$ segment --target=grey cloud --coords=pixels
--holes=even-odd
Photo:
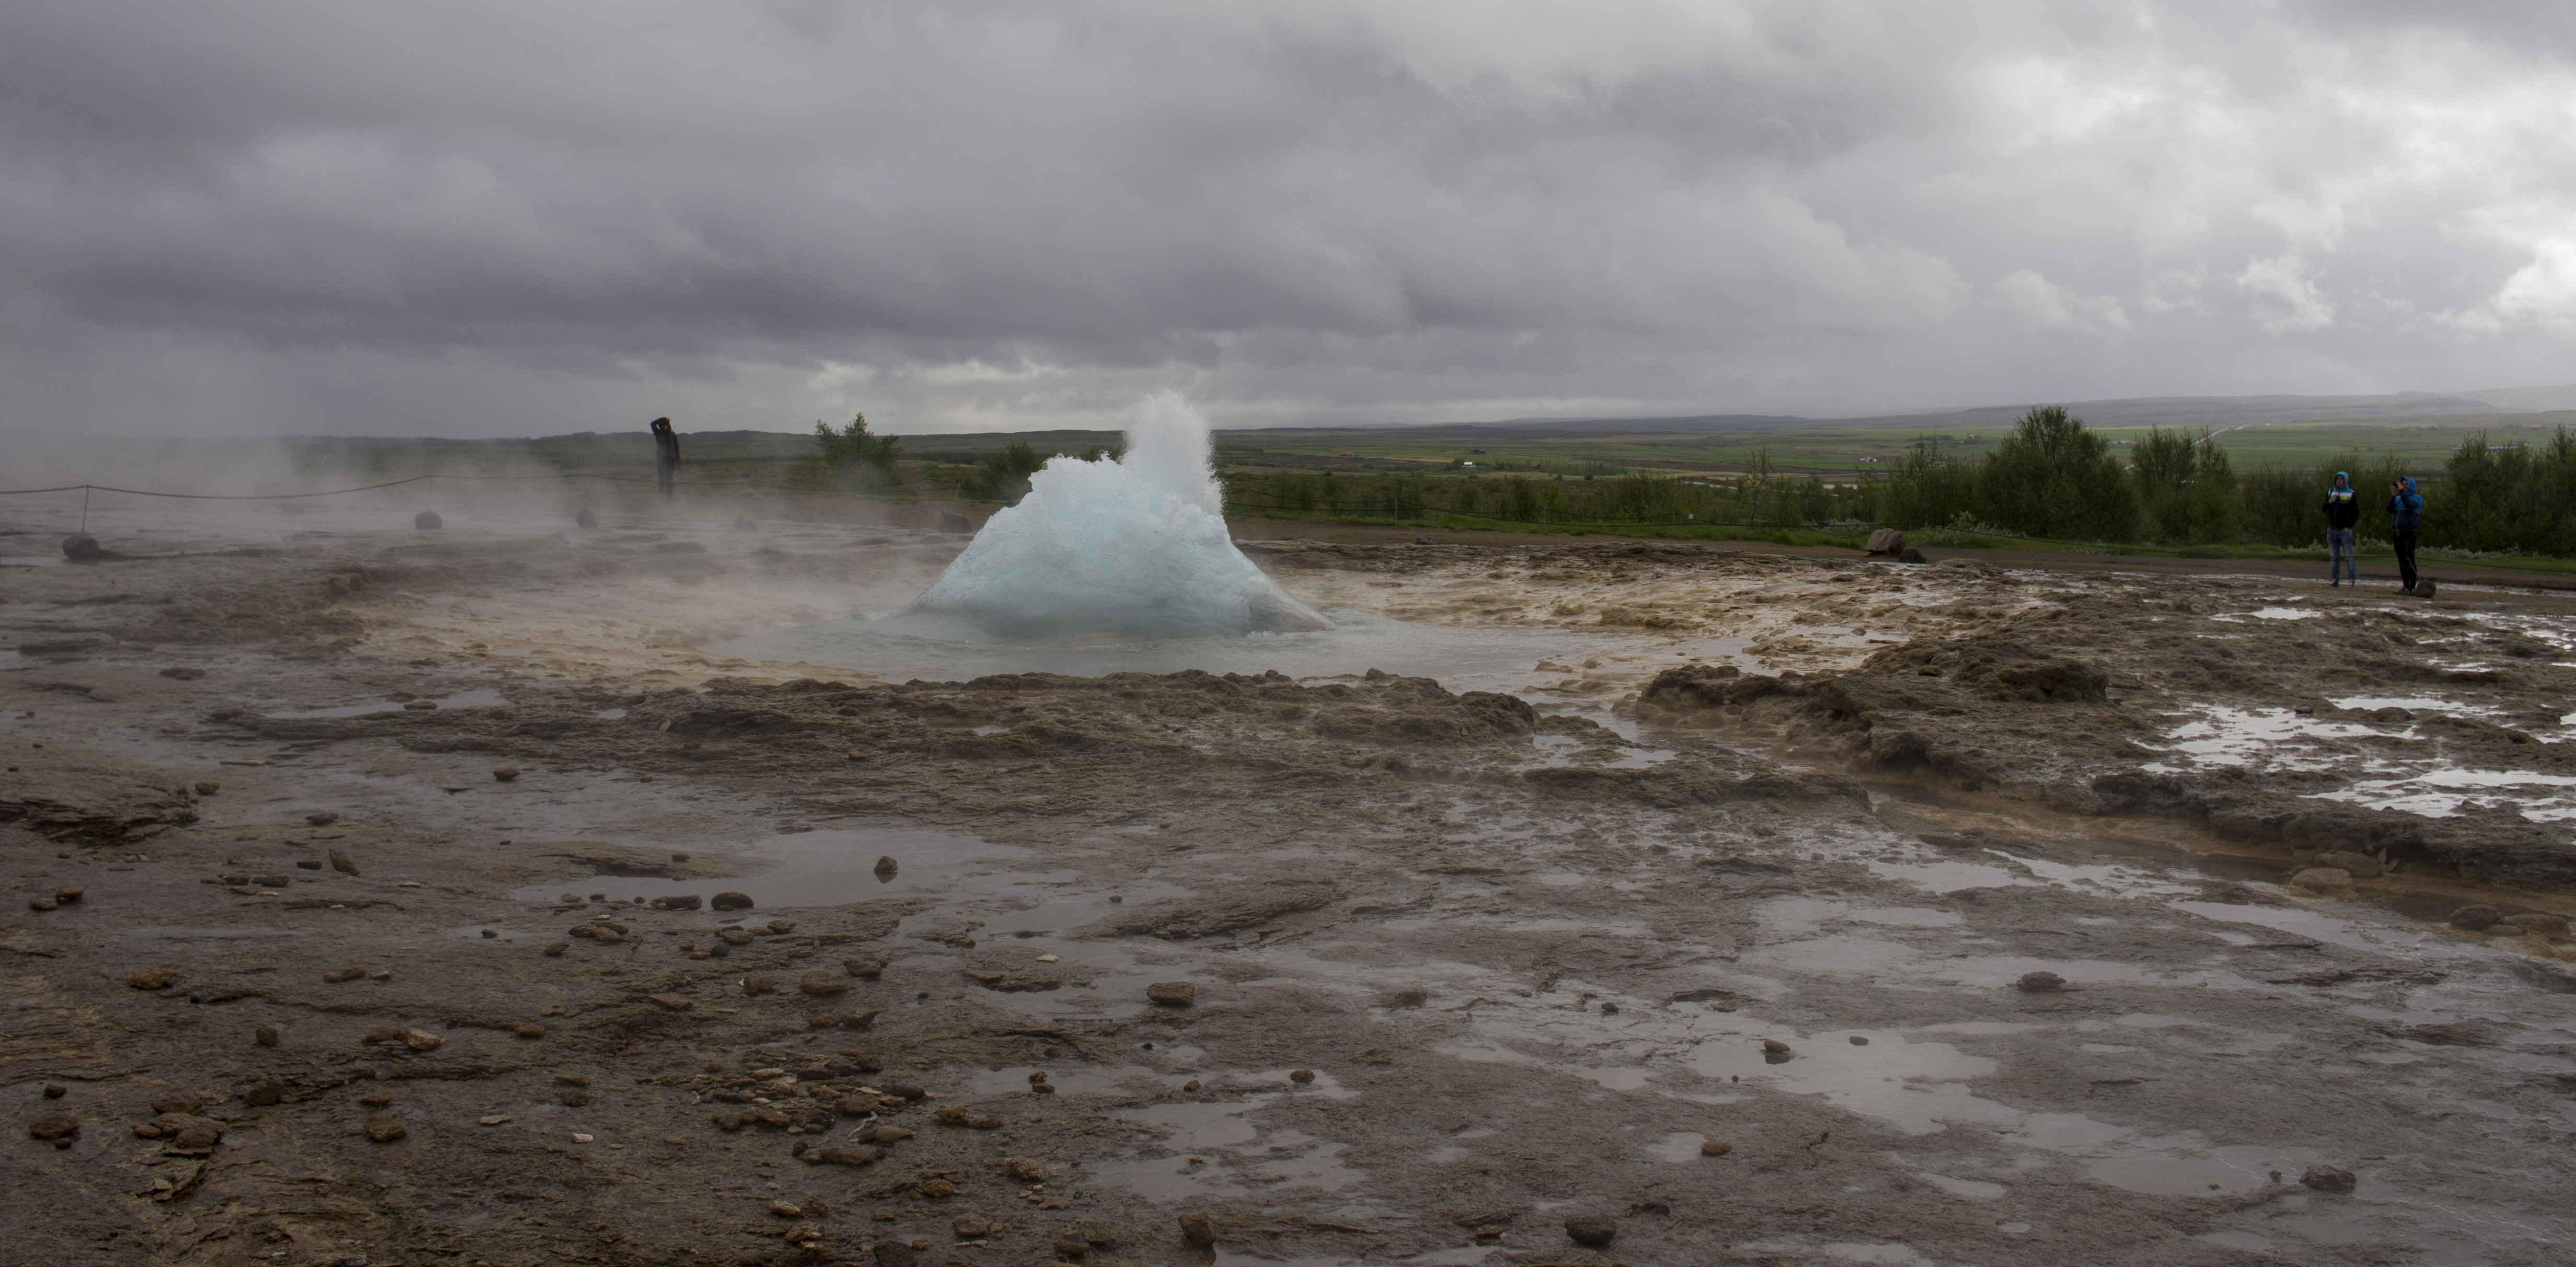
[[[840,4],[16,5],[0,15],[0,359],[13,385],[0,425],[483,433],[589,429],[682,410],[710,425],[789,426],[860,407],[906,431],[1103,422],[1150,388],[1183,386],[1229,422],[1452,418],[1569,411],[1831,410],[2029,398],[2461,386],[2557,378],[2576,287],[2550,267],[2576,219],[2566,20],[2555,9],[2004,4],[1944,12],[1903,4]]]

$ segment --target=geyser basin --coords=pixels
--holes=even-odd
[[[1168,673],[1185,669],[1256,674],[1272,669],[1299,678],[1361,673],[1370,667],[1405,676],[1434,677],[1452,690],[1518,691],[1564,675],[1562,670],[1537,670],[1537,661],[1631,649],[1641,641],[1632,635],[1416,624],[1336,607],[1329,627],[1291,632],[1161,639],[1004,641],[928,631],[897,621],[850,618],[769,632],[709,645],[708,650],[732,656],[842,668],[897,682],[913,679],[945,682],[1001,673],[1046,672],[1088,677],[1120,672]]]
[[[972,633],[998,638],[1037,639],[1103,635],[1154,638],[1324,629],[1329,622],[1278,587],[1234,546],[1222,515],[1221,492],[1210,471],[1210,443],[1206,420],[1176,394],[1164,392],[1139,406],[1123,459],[1090,461],[1057,455],[1032,477],[1030,492],[1017,504],[998,512],[913,606],[887,621],[925,634]]]

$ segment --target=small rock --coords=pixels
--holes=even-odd
[[[714,894],[709,903],[712,909],[722,911],[753,909],[754,903],[749,895],[734,891],[727,891]]]
[[[778,988],[775,979],[764,976],[752,976],[741,980],[740,987],[745,996],[757,996],[776,992]]]
[[[325,826],[337,821],[339,817],[336,812],[326,811],[314,811],[306,814],[305,818],[308,824],[315,826]]]
[[[1787,1043],[1776,1039],[1763,1039],[1761,1045],[1764,1051],[1773,1054],[1790,1054],[1793,1050]]]
[[[847,992],[851,987],[848,978],[835,976],[825,971],[818,970],[804,973],[799,980],[798,988],[807,995],[822,996],[838,995]]]
[[[360,876],[361,872],[349,856],[340,850],[334,849],[328,852],[327,857],[333,870],[354,877]]]
[[[2485,904],[2473,904],[2456,909],[2449,918],[2449,926],[2456,929],[2475,932],[2486,930],[2500,921],[2501,913],[2495,907]]]
[[[2335,1166],[2319,1163],[2308,1166],[2301,1180],[2308,1187],[2321,1192],[2338,1193],[2349,1193],[2355,1190],[2358,1181],[2351,1172]]]
[[[1415,545],[1436,545],[1437,543],[1434,538],[1427,536],[1419,536],[1413,540]]]
[[[254,1037],[257,1045],[265,1047],[277,1047],[280,1041],[280,1032],[277,1026],[269,1025],[262,1025],[255,1028]]]
[[[56,910],[60,905],[53,897],[40,895],[29,899],[27,905],[30,910],[42,912]]]
[[[2016,988],[2023,992],[2032,993],[2052,992],[2064,989],[2067,983],[2061,976],[2053,972],[2042,970],[2024,974],[2016,980]]]
[[[2524,913],[2508,917],[2509,921],[2527,933],[2536,933],[2547,936],[2562,937],[2569,935],[2571,922],[2564,916],[2548,913]]]
[[[245,1104],[255,1107],[267,1107],[282,1103],[284,1098],[284,1087],[275,1081],[267,1081],[260,1084],[245,1092],[243,1097]]]
[[[365,1134],[373,1141],[379,1143],[390,1143],[404,1138],[408,1129],[390,1112],[380,1112],[367,1118],[364,1125]]]
[[[1293,1083],[1302,1085],[1314,1083],[1316,1077],[1315,1072],[1310,1069],[1299,1068],[1291,1071],[1288,1076]]]
[[[1614,1218],[1601,1215],[1572,1216],[1565,1220],[1564,1227],[1569,1237],[1579,1244],[1596,1248],[1607,1246],[1617,1235],[1617,1224]]]
[[[520,771],[514,767],[503,767],[491,771],[492,777],[498,782],[513,782],[519,777]]]
[[[886,965],[884,960],[875,958],[854,958],[843,961],[845,969],[852,977],[867,980],[881,980]]]
[[[2321,866],[2342,869],[2352,878],[2361,879],[2379,878],[2386,871],[2376,858],[2366,854],[2350,851],[2337,851],[2324,854],[2320,859]]]
[[[784,1200],[774,1199],[767,1203],[768,1212],[778,1216],[792,1219],[804,1217],[804,1212],[797,1206]]]
[[[299,869],[308,870],[320,870],[323,865],[320,861],[304,860],[297,860],[294,865]]]
[[[981,1240],[990,1237],[995,1229],[991,1221],[979,1215],[963,1214],[952,1220],[952,1230],[959,1241]]]
[[[73,886],[59,887],[53,895],[56,902],[66,905],[75,904],[81,901],[85,892],[84,888]]]
[[[1732,1148],[1730,1143],[1718,1140],[1704,1140],[1700,1146],[1700,1153],[1704,1156],[1722,1156],[1731,1152]]]
[[[2353,873],[2339,867],[2317,867],[2300,870],[2289,879],[2292,886],[2321,895],[2328,895],[2349,891]]]
[[[1000,1165],[1003,1172],[1015,1179],[1030,1183],[1046,1183],[1049,1178],[1049,1171],[1043,1163],[1031,1159],[1015,1158],[1005,1158]]]
[[[366,975],[364,969],[351,967],[327,971],[321,976],[325,982],[335,984],[360,979]]]
[[[94,562],[106,558],[106,553],[96,538],[83,534],[76,534],[62,539],[61,549],[65,558],[73,561]]]
[[[555,941],[542,948],[541,953],[548,957],[561,957],[570,947],[570,941]]]
[[[957,1191],[956,1185],[945,1179],[933,1179],[921,1184],[918,1190],[922,1196],[928,1199],[943,1199],[953,1196]]]
[[[693,1001],[666,994],[646,995],[646,1000],[668,1011],[677,1012],[690,1010],[693,1006]]]
[[[1180,1214],[1178,1221],[1181,1232],[1186,1242],[1196,1248],[1207,1249],[1216,1243],[1216,1229],[1209,1215],[1199,1212]]]
[[[1872,532],[1865,543],[1865,553],[1872,555],[1895,555],[1906,548],[1905,538],[1901,532],[1891,528],[1881,528]]]
[[[1179,1007],[1193,1005],[1195,997],[1195,985],[1186,981],[1169,981],[1149,984],[1146,992],[1150,1001],[1156,1004]]]
[[[1068,1229],[1069,1235],[1095,1249],[1112,1250],[1117,1249],[1119,1241],[1115,1229],[1098,1219],[1076,1219]]]
[[[198,781],[193,786],[196,793],[201,796],[210,796],[219,793],[221,784],[211,781]]]
[[[857,1148],[844,1148],[834,1147],[809,1150],[803,1155],[809,1162],[851,1166],[866,1166],[874,1164],[885,1155],[881,1149],[867,1147]]]
[[[412,711],[435,711],[440,707],[437,701],[426,699],[415,699],[403,703],[402,709]]]
[[[667,895],[653,900],[650,905],[655,909],[676,910],[699,910],[703,905],[703,897],[695,894]]]
[[[784,935],[793,931],[796,926],[796,921],[783,919],[776,919],[768,922],[766,927],[772,935]]]
[[[48,1141],[63,1141],[76,1137],[80,1129],[80,1122],[76,1115],[68,1113],[49,1113],[34,1117],[29,1121],[28,1130],[31,1138]]]
[[[404,1029],[402,1036],[405,1046],[414,1052],[425,1052],[433,1050],[443,1045],[444,1038],[416,1028]]]
[[[881,1009],[870,1009],[840,1017],[839,1024],[846,1028],[858,1029],[869,1028],[882,1011]]]
[[[177,970],[168,968],[150,968],[135,972],[129,976],[127,983],[130,987],[141,990],[158,990],[169,986],[178,976]]]
[[[416,530],[436,530],[443,528],[443,519],[436,512],[424,510],[415,515],[414,520]]]
[[[889,880],[898,874],[898,862],[890,856],[881,856],[873,868],[873,873],[882,881]]]
[[[732,946],[742,946],[751,944],[756,938],[750,931],[738,928],[724,928],[718,930],[716,935],[718,940]]]
[[[600,522],[595,513],[586,507],[577,510],[575,521],[578,527],[589,529],[597,528]]]
[[[542,1039],[546,1032],[543,1026],[532,1023],[525,1023],[515,1026],[513,1032],[519,1037],[529,1039]]]
[[[1201,1081],[1195,1078],[1189,1080],[1183,1084],[1181,1089],[1185,1092],[1196,1092],[1200,1090],[1202,1086]]]
[[[1870,1040],[1867,1037],[1859,1035],[1851,1035],[1848,1040],[1851,1045],[1860,1046],[1864,1046],[1868,1045]]]
[[[1053,1251],[1059,1259],[1076,1260],[1084,1258],[1091,1248],[1087,1243],[1079,1240],[1059,1238],[1053,1242]]]
[[[60,1084],[49,1084],[43,1086],[41,1093],[44,1098],[53,1099],[63,1098],[68,1092],[67,1086]]]
[[[1897,558],[1900,563],[1911,564],[1926,564],[1930,562],[1927,556],[1918,548],[1908,545],[1898,551]]]

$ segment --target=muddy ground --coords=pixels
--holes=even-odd
[[[0,1073],[13,1121],[2,1243],[15,1261],[231,1263],[2340,1263],[2563,1263],[2576,1115],[2576,989],[2568,726],[2576,612],[2562,595],[2455,589],[2431,606],[2280,578],[2056,573],[1613,542],[1456,546],[1248,542],[1285,586],[1319,607],[1583,639],[1503,692],[1367,671],[879,681],[858,664],[773,663],[708,649],[727,638],[899,605],[963,539],[829,524],[458,525],[433,535],[346,521],[207,518],[135,535],[109,563],[0,571],[2,857],[19,894],[0,916]],[[0,554],[40,559],[53,537],[19,524]]]

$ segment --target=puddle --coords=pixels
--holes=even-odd
[[[2244,766],[2261,761],[2268,766],[2300,768],[2304,765],[2321,768],[2322,762],[2302,761],[2299,754],[2313,752],[2312,745],[2296,742],[2305,739],[2346,739],[2380,734],[2366,725],[2322,721],[2283,710],[2259,712],[2212,706],[2199,718],[2181,725],[2166,736],[2174,751],[2191,757],[2201,765]]]
[[[855,617],[753,635],[706,646],[717,654],[816,664],[867,673],[884,680],[959,681],[992,674],[1042,672],[1091,677],[1121,672],[1169,673],[1187,669],[1253,675],[1272,670],[1300,679],[1360,673],[1372,667],[1394,675],[1434,677],[1453,690],[1479,689],[1517,692],[1550,677],[1532,668],[1538,660],[1595,655],[1641,645],[1639,638],[1558,630],[1431,625],[1400,621],[1346,608],[1324,608],[1333,628],[1318,631],[1168,639],[1096,640],[1014,644],[925,636]]]
[[[2435,697],[2393,697],[2355,696],[2328,699],[2338,708],[2347,710],[2368,711],[2392,707],[2413,711],[2420,710],[2469,714],[2492,711]]]
[[[345,717],[406,710],[406,703],[387,700],[315,709],[264,714],[275,719],[299,719]],[[496,690],[487,688],[457,692],[435,700],[441,709],[473,707],[506,706],[510,703]]]
[[[1701,1158],[1700,1147],[1709,1138],[1700,1132],[1672,1132],[1666,1134],[1660,1141],[1646,1147],[1648,1155],[1663,1161],[1676,1164],[1692,1162]]]
[[[2478,795],[2479,790],[2538,788],[2576,788],[2576,777],[2524,771],[2470,770],[2452,768],[2432,770],[2403,778],[2359,781],[2347,789],[2311,794],[2313,798],[2345,801],[2374,809],[2397,809],[2429,817],[2455,817],[2465,808],[2511,807],[2529,821],[2550,822],[2576,818],[2576,800],[2566,795]]]
[[[1267,1130],[1251,1119],[1260,1111],[1291,1096],[1318,1096],[1345,1101],[1358,1095],[1321,1070],[1310,1087],[1287,1084],[1287,1069],[1200,1075],[1205,1084],[1225,1092],[1242,1083],[1281,1085],[1282,1091],[1256,1091],[1232,1101],[1166,1103],[1123,1111],[1114,1116],[1156,1129],[1164,1137],[1152,1145],[1170,1151],[1170,1156],[1102,1161],[1089,1167],[1095,1178],[1162,1202],[1260,1190],[1306,1188],[1341,1190],[1367,1177],[1340,1159],[1350,1145],[1324,1140],[1290,1128]]]
[[[614,720],[623,718],[628,715],[628,710],[623,707],[615,707],[595,711],[594,715],[602,719]]]

